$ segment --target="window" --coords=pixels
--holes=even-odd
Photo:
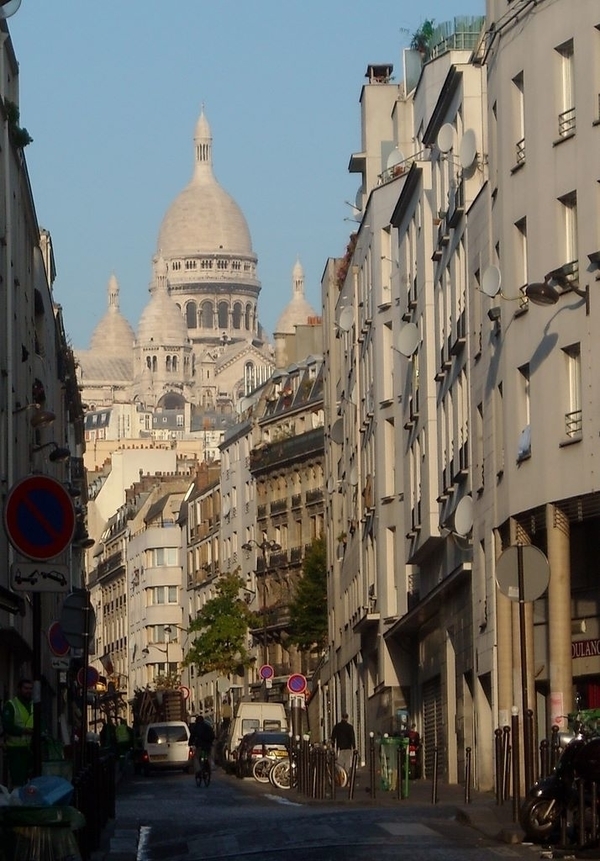
[[[155,567],[166,566],[176,566],[178,563],[178,549],[174,547],[167,547],[163,548],[157,548],[153,551],[152,551],[154,558],[153,560]]]
[[[575,94],[574,73],[574,57],[573,40],[568,41],[556,49],[559,61],[558,118],[558,132],[559,138],[571,137],[575,132],[576,128]]]
[[[517,407],[519,417],[522,429],[518,444],[517,457],[518,462],[531,456],[530,408],[530,372],[529,363],[518,368],[518,389],[517,396],[518,400]]]
[[[516,284],[525,286],[528,282],[528,257],[527,234],[527,221],[524,217],[515,224],[516,232],[515,264]]]
[[[178,591],[177,586],[158,586],[150,589],[149,592],[149,602],[151,605],[164,604],[176,604],[178,601]]]
[[[565,421],[565,434],[570,439],[580,439],[582,432],[582,404],[581,381],[581,355],[580,344],[577,343],[563,349],[566,366],[567,390]]]
[[[228,306],[226,302],[219,302],[218,307],[218,327],[222,329],[227,329],[229,326],[229,311]]]
[[[191,301],[186,306],[186,323],[188,328],[192,329],[197,327],[197,307],[195,302]]]
[[[514,89],[514,119],[516,150],[515,165],[518,167],[525,163],[525,120],[524,97],[524,76],[522,71],[513,79]]]
[[[574,262],[578,260],[578,229],[577,206],[577,197],[576,192],[573,192],[559,199],[561,206],[564,253],[564,259],[566,263]]]
[[[213,303],[208,300],[202,303],[200,315],[200,324],[203,329],[214,329],[214,314]]]

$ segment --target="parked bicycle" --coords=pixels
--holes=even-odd
[[[266,763],[262,763],[260,771],[261,777],[258,782],[269,782],[277,788],[286,790],[296,786],[298,770],[295,760],[290,760],[290,758],[285,758],[277,761],[268,768]],[[334,780],[336,787],[343,788],[347,785],[348,777],[346,770],[338,763],[334,763],[334,769],[332,774],[330,763],[327,766],[327,778],[331,786]]]

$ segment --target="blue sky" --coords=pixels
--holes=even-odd
[[[121,310],[135,329],[149,296],[148,287],[159,228],[166,209],[191,178],[193,130],[203,102],[212,131],[215,176],[242,208],[251,232],[262,288],[259,304],[262,323],[270,333],[291,295],[291,271],[298,255],[305,269],[307,299],[320,311],[320,279],[328,257],[342,256],[352,225],[348,222],[359,181],[346,170],[351,152],[360,150],[360,92],[368,63],[393,63],[395,79],[401,78],[401,52],[425,17],[442,23],[458,15],[485,14],[485,0],[433,0],[420,4],[383,0],[236,0],[177,0],[171,3],[160,0],[25,0],[8,24],[20,69],[21,122],[34,139],[26,154],[39,222],[52,233],[58,274],[53,291],[63,308],[67,332],[75,348],[87,347],[94,327],[106,311],[106,284],[114,271],[120,286]]]

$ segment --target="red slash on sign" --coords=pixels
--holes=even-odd
[[[74,536],[76,517],[72,498],[62,484],[55,479],[44,475],[31,475],[13,485],[7,497],[4,514],[5,529],[12,545],[24,556],[37,561],[45,561],[60,555],[70,544]]]

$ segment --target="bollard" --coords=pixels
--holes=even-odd
[[[583,781],[580,781],[578,789],[578,803],[579,807],[578,812],[578,838],[577,843],[579,848],[584,848],[586,844],[586,813],[585,786]]]
[[[408,738],[403,746],[404,758],[402,776],[402,798],[409,798],[410,763],[410,750],[409,741]]]
[[[525,792],[533,785],[534,779],[534,750],[533,746],[534,732],[533,718],[534,716],[533,710],[527,709],[524,715],[523,732],[523,742],[524,748],[523,752],[524,764]]]
[[[402,777],[404,769],[403,768],[403,750],[401,746],[396,747],[396,772],[397,776],[396,785],[396,796],[397,800],[402,800]]]
[[[548,776],[550,772],[550,756],[549,743],[547,739],[543,739],[540,743],[540,765],[541,777],[542,779]]]
[[[511,723],[512,753],[513,794],[512,802],[513,822],[517,823],[519,818],[520,796],[520,772],[519,727],[519,712],[512,714]]]
[[[353,753],[350,772],[348,782],[348,797],[351,801],[354,797],[356,774],[357,765],[358,759],[358,751],[354,749]]]
[[[436,745],[433,752],[433,764],[432,787],[432,791],[431,804],[438,804],[438,749]]]
[[[375,799],[376,795],[376,777],[375,754],[375,743],[374,734],[372,731],[369,735],[369,761],[370,783],[370,793],[371,799]]]
[[[507,799],[510,795],[511,761],[510,728],[508,725],[503,728],[503,770],[504,774],[503,793],[503,801]]]
[[[494,731],[495,741],[495,786],[496,804],[501,805],[503,801],[503,757],[502,734],[502,730],[498,728]]]
[[[465,797],[464,799],[466,804],[471,804],[471,756],[472,752],[471,747],[466,747],[465,768]]]
[[[554,769],[555,768],[560,757],[560,741],[559,734],[560,730],[558,726],[554,725],[551,729],[551,768]]]

